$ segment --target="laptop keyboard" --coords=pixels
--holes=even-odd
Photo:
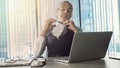
[[[68,60],[68,57],[57,57],[57,59],[62,60]]]
[[[54,60],[58,60],[56,61],[61,60],[68,60],[68,57],[50,57],[49,59]]]

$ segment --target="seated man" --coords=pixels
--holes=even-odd
[[[44,50],[47,45],[48,53],[48,57],[63,56],[68,56],[69,54],[72,42],[74,33],[77,32],[78,32],[78,30],[74,24],[75,23],[71,20],[70,19],[72,15],[73,6],[72,5],[69,1],[62,1],[61,3],[60,1],[60,5],[59,3],[56,13],[57,11],[57,17],[58,19],[56,20],[52,18],[51,18],[47,20],[46,21],[43,29],[40,35],[41,36],[45,38],[46,42],[46,43],[42,50],[44,51]],[[56,25],[53,25],[53,23],[54,23],[57,22],[67,27],[64,29],[62,34],[59,38],[58,40],[53,34],[52,31]]]

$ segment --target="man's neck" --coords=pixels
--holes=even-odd
[[[65,20],[58,20],[58,22],[64,24]]]

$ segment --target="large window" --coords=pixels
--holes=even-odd
[[[49,18],[53,18],[57,19],[56,14],[56,7],[60,1],[65,1],[63,0],[0,0],[0,60],[2,60],[6,58],[12,58],[16,57],[23,58],[27,58],[31,57],[32,54],[33,44],[37,37],[41,31],[45,21],[46,20]],[[115,57],[120,57],[120,42],[119,44],[120,38],[120,24],[118,20],[118,7],[117,0],[67,0],[70,1],[72,3],[73,7],[73,15],[71,19],[75,22],[75,25],[82,28],[83,32],[105,31],[113,31],[113,34],[109,48],[109,55]]]
[[[84,32],[103,31],[113,31],[113,33],[109,48],[108,52],[109,56],[116,58],[120,58],[120,41],[119,43],[120,39],[120,24],[118,18],[119,18],[118,15],[119,15],[118,12],[118,0],[81,0],[81,19],[82,23],[81,21],[82,28]]]

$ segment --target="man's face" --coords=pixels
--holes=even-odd
[[[69,20],[71,18],[72,14],[72,6],[68,3],[61,3],[58,8],[57,11],[57,15],[59,20],[64,20],[62,21]]]

